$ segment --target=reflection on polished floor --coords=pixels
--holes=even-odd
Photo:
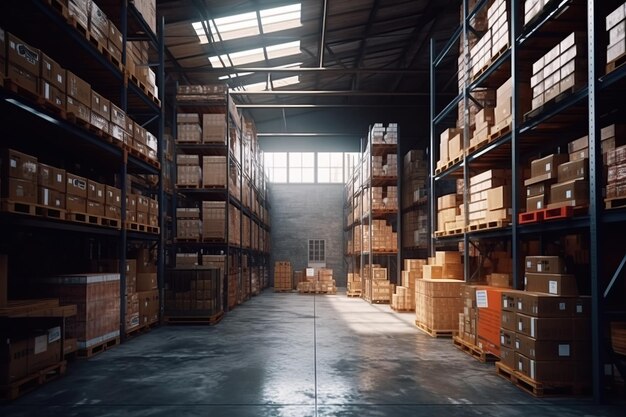
[[[2,408],[3,416],[265,416],[395,416],[624,416],[624,406],[596,407],[586,398],[537,399],[519,390],[496,375],[493,364],[481,364],[453,347],[450,339],[433,339],[417,330],[409,313],[395,314],[385,305],[371,305],[359,299],[348,298],[344,295],[322,296],[272,293],[268,290],[231,312],[216,327],[162,327],[91,359],[72,363],[66,376]]]

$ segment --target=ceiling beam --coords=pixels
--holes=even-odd
[[[336,91],[322,90],[313,90],[309,91],[303,90],[277,90],[275,91],[231,91],[230,94],[234,96],[253,96],[278,95],[311,96],[428,96],[429,92],[396,92],[374,91],[334,90]]]
[[[414,75],[416,76],[428,74],[429,70],[403,69],[373,68],[325,68],[307,67],[293,68],[271,67],[239,67],[217,68],[206,67],[198,68],[188,68],[180,67],[183,72],[190,73],[211,73],[217,75],[224,75],[232,73],[246,72],[259,73],[291,73],[295,74],[300,73],[330,74],[334,75],[343,74],[371,74],[375,75],[379,74],[392,75]]]
[[[380,6],[380,0],[375,0],[370,11],[366,25],[363,34],[363,38],[361,39],[354,66],[356,68],[360,68],[362,62],[365,54],[366,45],[370,31],[372,27],[377,13]],[[359,74],[355,73],[353,80],[353,89],[357,89],[359,82]]]
[[[409,108],[428,107],[428,104],[424,105],[416,104],[244,104],[235,106],[238,108],[245,109],[272,109],[295,108],[309,109],[324,108],[402,108]]]

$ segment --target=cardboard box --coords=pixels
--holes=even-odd
[[[86,82],[68,70],[66,73],[66,94],[86,106],[89,110],[91,106],[91,88],[90,84]]]
[[[442,266],[446,264],[461,264],[461,252],[455,251],[436,251],[435,255],[436,265]]]
[[[578,295],[577,284],[576,279],[574,275],[564,274],[532,273],[528,272],[525,275],[525,287],[526,291],[537,292],[558,295],[565,295],[574,296]]]
[[[137,212],[139,212],[147,214],[149,213],[149,198],[142,195],[136,195],[136,208]]]
[[[133,134],[134,141],[135,141],[141,144],[146,145],[147,141],[147,134],[146,129],[137,123],[134,123],[133,126],[134,136]]]
[[[508,208],[511,206],[511,191],[510,187],[506,185],[487,190],[487,206],[489,210],[494,210]]]
[[[515,360],[514,358],[515,352],[514,350],[504,346],[500,346],[500,360],[503,364],[511,369],[515,369]]]
[[[503,309],[501,315],[501,325],[502,329],[508,330],[511,331],[516,331],[517,322],[516,321],[516,313],[512,311],[508,311]]]
[[[102,203],[94,201],[88,200],[86,205],[87,209],[87,214],[93,215],[96,216],[105,216],[105,205]]]
[[[449,194],[437,198],[437,209],[440,210],[446,209],[453,208],[457,206],[457,199],[458,195],[456,194]]]
[[[546,340],[589,340],[591,331],[590,318],[571,318],[567,317],[559,318],[541,318],[529,316],[521,313],[516,313],[516,325],[515,332],[537,339]]]
[[[591,343],[588,341],[564,341],[538,340],[519,333],[515,337],[515,350],[520,354],[532,360],[545,361],[568,361],[575,360],[588,361],[591,357]]]
[[[539,195],[539,196],[532,197],[528,197],[526,200],[526,211],[529,212],[539,210],[546,208],[546,203],[548,199],[543,195]]]
[[[105,185],[99,183],[91,180],[88,180],[87,186],[88,188],[87,196],[88,200],[100,203],[104,205],[106,200],[105,193]]]
[[[156,272],[137,272],[137,291],[148,291],[159,288],[158,287],[157,275]]]
[[[567,162],[568,155],[562,154],[553,154],[547,156],[543,158],[538,159],[531,162],[531,178],[541,177],[548,175],[550,176],[544,179],[556,178],[558,174],[558,166],[563,163]],[[527,185],[532,185],[530,184],[524,184]]]
[[[65,93],[66,89],[66,71],[55,61],[47,55],[42,53],[41,56],[41,64],[40,73],[42,79],[47,81],[53,86],[61,92]]]
[[[8,178],[8,185],[5,181],[2,188],[2,195],[9,200],[16,202],[37,204],[37,186],[35,182],[14,178]]]
[[[7,69],[7,78],[11,78],[11,81],[33,94],[38,95],[39,88],[38,83],[38,78],[33,74],[19,67],[9,63]]]
[[[12,149],[3,149],[1,159],[2,177],[8,177],[26,180],[35,183],[38,181],[38,163],[37,158]]]
[[[562,258],[558,256],[527,256],[525,260],[525,272],[538,273],[542,273],[557,274],[566,272],[565,264]]]
[[[589,197],[588,182],[585,180],[574,180],[555,184],[551,186],[550,197],[550,208],[552,204],[567,203],[560,205],[574,205],[572,206],[586,205],[588,201]]]
[[[548,294],[525,291],[521,291],[515,294],[515,301],[516,311],[534,317],[590,317],[590,298],[586,296],[575,297],[571,296],[559,296]]]
[[[17,67],[30,74],[35,78],[40,77],[40,72],[41,52],[37,49],[27,44],[23,41],[12,34],[7,32],[7,58],[8,64]]]
[[[423,275],[424,279],[438,279],[442,278],[442,275],[443,267],[439,265],[424,265],[423,268]]]
[[[492,286],[502,288],[510,288],[511,276],[510,274],[502,273],[493,273],[489,275],[488,282],[491,287]]]
[[[124,129],[126,129],[127,122],[127,118],[125,112],[118,107],[111,103],[110,104],[110,119],[111,123]]]
[[[514,369],[524,375],[540,383],[551,383],[558,384],[571,383],[577,380],[577,367],[584,365],[574,364],[570,364],[564,365],[563,361],[538,361],[532,360],[517,352],[515,354],[515,365]]]
[[[69,212],[82,213],[86,213],[87,209],[87,201],[85,197],[81,197],[69,194],[66,194],[66,208]]]
[[[88,106],[69,96],[66,96],[66,108],[67,114],[71,114],[75,117],[86,122],[90,123],[91,119],[91,112]]]
[[[116,206],[110,206],[105,204],[105,212],[104,217],[106,217],[112,219],[121,220],[121,208]]]
[[[501,329],[500,332],[500,343],[501,347],[505,347],[511,349],[515,348],[514,347],[515,337],[515,332],[510,330],[505,329]]]
[[[66,199],[65,194],[56,190],[47,187],[39,186],[38,189],[38,198],[37,203],[44,206],[63,210],[65,209]]]
[[[115,187],[107,185],[105,187],[105,205],[110,206],[121,208],[121,190]]]
[[[561,164],[558,168],[558,182],[561,183],[577,179],[587,180],[588,176],[588,159],[582,159]]]
[[[109,21],[108,30],[109,28],[108,35],[108,39],[118,48],[116,49],[122,50],[123,48],[123,36],[119,29],[118,29],[112,21]]]
[[[51,83],[47,81],[42,79],[40,81],[39,90],[41,97],[45,99],[47,103],[48,103],[61,110],[66,110],[66,98],[65,93],[58,89],[54,87]]]
[[[104,33],[105,33],[108,38],[109,30],[109,21],[105,13],[93,2],[91,2],[90,11],[90,17],[89,21],[90,29],[95,28]]]
[[[66,173],[66,182],[67,180],[66,188],[66,192],[68,195],[72,195],[84,198],[86,199],[88,196],[88,181],[86,178],[70,173]]]
[[[92,90],[91,93],[91,109],[92,113],[95,113],[101,116],[109,122],[111,117],[110,114],[110,110],[111,108],[110,101],[102,96],[96,92]]]

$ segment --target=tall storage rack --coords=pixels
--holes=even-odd
[[[461,24],[447,44],[438,51],[431,41],[431,190],[430,207],[431,255],[437,246],[463,241],[465,260],[469,259],[470,246],[475,242],[490,239],[510,242],[514,268],[512,272],[514,289],[523,287],[520,265],[524,255],[522,245],[528,239],[537,238],[541,241],[571,233],[579,233],[589,237],[588,287],[591,296],[593,396],[598,403],[605,400],[605,364],[610,363],[609,323],[613,320],[624,321],[626,308],[623,299],[616,295],[626,257],[623,245],[617,248],[607,242],[618,241],[626,223],[626,209],[606,209],[601,193],[605,178],[600,142],[600,128],[624,119],[623,95],[626,90],[626,66],[605,69],[607,46],[605,18],[624,1],[551,1],[533,18],[524,25],[523,2],[518,0],[507,1],[510,26],[508,46],[492,58],[489,66],[472,79],[469,74],[469,38],[480,34],[471,27],[477,17],[488,5],[488,1],[474,1],[472,7],[467,0],[463,2]],[[589,213],[541,223],[519,224],[523,170],[529,157],[552,151],[583,135],[588,135],[589,169]],[[436,217],[436,202],[438,184],[448,178],[462,178],[466,191],[471,171],[492,168],[512,168],[511,196],[512,221],[510,226],[484,231],[466,231],[459,235],[450,237],[434,236]],[[510,77],[512,81],[512,110],[510,130],[491,137],[488,144],[477,149],[469,145],[469,117],[466,111],[463,125],[465,142],[463,156],[440,170],[435,169],[440,132],[450,123],[451,115],[460,102],[468,108],[473,92],[482,87],[496,88]],[[574,30],[586,34],[586,76],[582,85],[559,96],[557,100],[530,112],[522,106],[521,93],[532,74],[530,65],[548,52],[549,48]],[[459,94],[451,102],[440,104],[436,99],[439,68],[452,57],[451,52],[459,42],[465,46],[464,67],[468,69]],[[474,272],[465,261],[465,281],[472,281]],[[468,199],[465,191],[464,203],[467,210]]]
[[[97,216],[73,216],[69,210],[51,210],[35,205],[18,210],[10,203],[4,203],[1,215],[3,244],[9,254],[9,275],[21,278],[69,273],[83,273],[91,268],[90,262],[105,259],[118,259],[120,276],[120,332],[122,339],[126,336],[125,312],[126,306],[126,255],[131,244],[147,242],[162,250],[158,233],[129,229],[126,217],[126,197],[131,185],[127,183],[127,174],[155,176],[157,186],[147,191],[161,200],[160,162],[163,127],[162,109],[163,91],[156,98],[130,79],[125,66],[125,55],[121,61],[113,59],[90,38],[89,31],[72,21],[64,2],[3,1],[0,22],[1,27],[49,56],[61,66],[89,83],[99,93],[155,135],[158,145],[158,154],[156,162],[135,152],[128,143],[114,140],[110,134],[72,117],[71,113],[61,106],[51,106],[47,104],[40,84],[39,92],[29,91],[7,78],[0,90],[3,117],[3,147],[11,147],[39,158],[40,162],[119,188],[121,192],[121,205],[118,219],[101,219]],[[125,1],[99,3],[123,34],[123,46],[131,38],[147,40],[153,53],[158,85],[163,86],[163,51],[162,22],[155,35],[134,6]],[[11,283],[11,289],[16,290],[27,284],[25,280]],[[162,277],[162,258],[158,258],[159,282]],[[25,256],[28,252],[39,258],[37,263]],[[162,225],[162,213],[158,221]]]
[[[175,221],[173,233],[176,242],[171,245],[171,256],[182,253],[195,253],[224,256],[223,273],[219,285],[213,287],[218,298],[213,309],[203,309],[167,308],[166,317],[172,322],[190,320],[196,317],[210,318],[209,322],[215,322],[224,313],[259,293],[267,284],[262,277],[266,276],[269,233],[268,203],[265,178],[261,164],[258,159],[259,151],[254,125],[246,121],[238,112],[226,85],[202,86],[202,88],[214,88],[213,92],[200,93],[197,100],[177,100],[176,107],[177,113],[197,114],[201,124],[205,115],[224,119],[225,137],[217,142],[188,143],[174,130],[176,141],[176,160],[182,155],[198,155],[200,166],[204,157],[219,156],[225,159],[224,172],[216,172],[212,174],[223,176],[223,184],[208,185],[203,183],[191,186],[181,183],[180,179],[176,179],[176,190],[173,200],[174,208],[195,207],[202,211],[203,202],[222,202],[225,208],[223,230],[218,236],[187,239],[178,237]],[[176,264],[176,269],[170,269],[168,288],[176,292],[172,275],[180,267]],[[184,93],[186,86],[179,86],[178,91]],[[176,261],[172,258],[169,265],[175,265]]]
[[[398,148],[397,143],[380,143],[374,138],[376,127],[371,127],[368,132],[367,140],[362,155],[362,162],[356,167],[352,186],[353,194],[352,202],[353,212],[353,243],[354,257],[352,271],[358,271],[362,280],[363,290],[362,296],[369,301],[376,301],[372,296],[372,288],[373,270],[370,265],[381,265],[388,270],[386,279],[394,283],[398,283],[400,278],[400,253],[399,249],[401,245],[397,231],[401,230],[401,216],[398,207],[392,210],[385,209],[378,207],[374,208],[373,187],[395,187],[398,191],[398,179],[397,170]],[[374,247],[373,242],[375,236],[374,227],[376,221],[383,221],[397,233],[395,244],[389,242],[385,245]],[[396,172],[389,175],[383,172],[374,172],[374,157],[386,159],[390,156],[396,159]],[[369,274],[364,274],[367,266]],[[390,287],[389,300],[392,292]]]

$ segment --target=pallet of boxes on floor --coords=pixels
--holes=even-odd
[[[423,266],[427,264],[427,259],[404,259],[404,267],[401,273],[402,279],[401,285],[395,287],[395,292],[392,296],[391,303],[391,307],[394,311],[403,312],[405,311],[414,312],[416,305],[415,301],[416,285],[416,280],[423,278]]]
[[[390,304],[394,290],[394,286],[388,278],[388,268],[382,266],[378,264],[368,264],[363,267],[363,276],[367,278],[363,280],[363,287],[364,289],[362,298],[373,304]]]
[[[293,274],[292,269],[291,262],[287,261],[276,261],[274,264],[274,292],[293,292]]]
[[[347,291],[346,293],[348,297],[361,297],[363,290],[362,282],[359,273],[347,273]]]
[[[336,282],[333,276],[333,270],[328,268],[306,268],[304,276],[304,280],[297,282],[297,290],[299,294],[327,294],[331,295],[337,292]]]
[[[462,301],[463,271],[463,265],[460,251],[437,251],[434,258],[429,258],[429,262],[422,267],[423,279],[415,279],[415,306],[416,318],[415,323],[418,328],[433,337],[451,337],[458,332],[459,313],[463,311]]]
[[[502,292],[501,307],[501,361],[496,364],[497,373],[517,386],[536,396],[555,394],[580,394],[587,391],[591,382],[591,340],[590,297],[578,295],[577,281],[574,275],[566,273],[565,261],[560,256],[526,256],[525,261],[525,290],[507,290]]]

